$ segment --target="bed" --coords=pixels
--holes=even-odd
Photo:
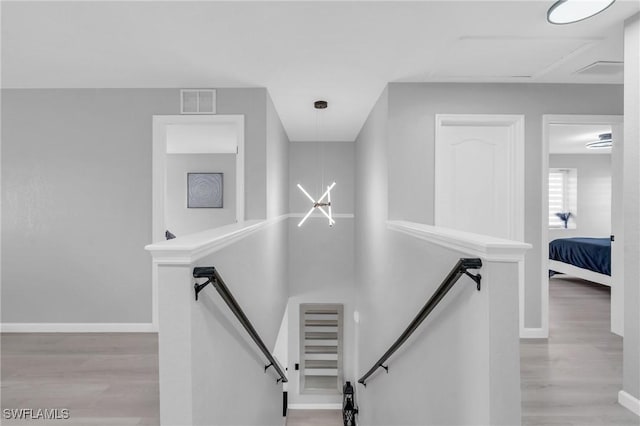
[[[549,243],[549,263],[550,277],[555,273],[562,273],[605,285],[611,286],[611,242],[610,238],[594,238],[576,237],[574,238],[563,238],[554,240]]]

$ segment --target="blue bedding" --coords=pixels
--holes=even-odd
[[[554,240],[549,243],[549,259],[555,260],[573,265],[580,268],[586,269],[606,275],[611,275],[611,243],[610,238],[563,238]]]

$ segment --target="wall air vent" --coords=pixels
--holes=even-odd
[[[616,61],[598,61],[591,64],[576,71],[575,74],[597,76],[609,76],[621,74],[623,73],[623,67],[624,63]]]
[[[213,89],[183,89],[180,91],[181,97],[181,114],[216,114],[216,91]]]

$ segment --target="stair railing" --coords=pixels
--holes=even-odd
[[[269,363],[264,368],[265,373],[269,367],[273,367],[278,375],[276,382],[283,382],[284,383],[288,381],[283,369],[267,348],[263,341],[242,309],[214,267],[195,267],[193,271],[194,278],[207,278],[207,281],[201,284],[194,283],[195,296],[196,302],[198,299],[198,294],[209,284],[213,285],[232,312],[267,359]]]
[[[401,335],[390,347],[378,361],[377,360],[368,372],[357,381],[366,387],[366,380],[379,368],[383,368],[388,374],[389,368],[385,363],[402,345],[413,333],[439,303],[459,279],[464,275],[469,276],[476,284],[477,290],[480,291],[481,287],[481,274],[474,275],[468,272],[469,269],[479,269],[482,265],[481,259],[477,258],[461,258],[447,276],[431,297]]]

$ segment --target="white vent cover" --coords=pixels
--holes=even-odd
[[[576,74],[587,75],[598,75],[607,76],[621,74],[623,73],[623,62],[611,61],[599,61],[591,64],[575,72]]]
[[[216,114],[216,91],[213,89],[181,89],[181,114]]]

